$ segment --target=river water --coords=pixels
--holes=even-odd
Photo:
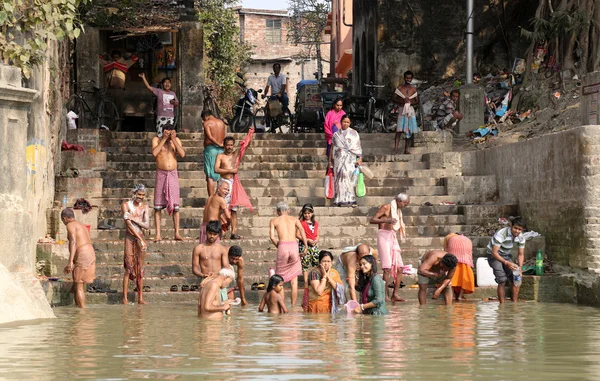
[[[600,309],[570,305],[526,303],[500,305],[492,302],[458,304],[448,308],[441,305],[428,305],[422,308],[413,303],[392,306],[390,315],[384,317],[308,315],[298,312],[277,316],[257,312],[255,305],[234,308],[232,316],[222,321],[203,321],[197,318],[195,305],[186,304],[159,304],[142,306],[92,305],[85,311],[64,307],[55,309],[57,319],[28,324],[0,327],[0,379],[37,380],[66,380],[75,379],[98,380],[163,379],[174,380],[446,380],[600,380]]]

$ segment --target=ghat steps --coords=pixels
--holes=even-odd
[[[267,281],[269,268],[275,265],[276,250],[269,241],[268,225],[278,201],[290,203],[292,215],[298,215],[301,204],[312,203],[321,228],[320,248],[330,250],[337,256],[343,247],[363,242],[376,246],[377,227],[368,222],[382,204],[387,203],[400,191],[411,195],[411,205],[403,211],[408,237],[401,250],[404,262],[416,266],[419,257],[429,250],[442,248],[444,236],[451,232],[459,232],[469,236],[481,225],[516,212],[516,206],[495,205],[489,192],[455,185],[462,179],[460,168],[453,159],[451,136],[431,131],[418,135],[411,155],[391,155],[393,134],[365,134],[361,136],[365,164],[376,174],[374,179],[366,180],[367,196],[358,200],[359,208],[334,208],[324,197],[323,181],[326,165],[323,136],[319,134],[256,134],[251,145],[247,150],[241,167],[240,178],[255,208],[254,213],[243,209],[239,214],[239,234],[246,237],[240,241],[223,240],[225,245],[237,244],[243,248],[246,262],[245,278],[247,289],[254,282]],[[70,141],[86,135],[99,135],[94,140],[87,137],[82,140],[96,142],[98,152],[70,153],[71,161],[63,160],[63,171],[75,165],[80,171],[79,179],[57,179],[56,201],[66,195],[70,205],[82,196],[98,207],[87,215],[77,215],[89,225],[97,255],[96,284],[121,291],[124,227],[119,204],[129,197],[133,184],[144,183],[148,188],[148,202],[152,205],[156,165],[150,152],[152,133],[110,133],[78,129]],[[203,169],[202,146],[203,134],[183,132],[179,135],[187,155],[178,164],[181,192],[181,234],[187,238],[183,243],[169,240],[173,235],[172,219],[163,212],[162,236],[168,240],[156,243],[149,241],[145,270],[145,284],[151,287],[148,300],[168,301],[170,294],[174,301],[191,301],[197,298],[196,293],[167,293],[171,285],[197,284],[197,279],[191,273],[191,253],[196,241],[207,195]],[[58,277],[68,258],[67,244],[39,244],[38,259],[46,261],[45,274]],[[485,255],[485,247],[490,239],[486,237],[473,237],[474,257]],[[64,234],[64,228],[57,221],[58,206],[50,214],[50,234]],[[120,300],[120,296],[94,296],[90,302],[111,302]],[[529,254],[543,245],[543,239],[538,238],[526,247]],[[152,217],[148,240],[154,236],[154,222]],[[495,186],[494,179],[482,179],[489,182],[488,188]],[[114,229],[98,230],[103,225],[112,225]],[[240,134],[234,134],[238,141],[244,137]],[[456,205],[438,205],[451,202]]]

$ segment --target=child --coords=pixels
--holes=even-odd
[[[285,305],[282,295],[284,280],[280,275],[274,274],[269,280],[269,284],[267,288],[267,291],[264,295],[259,306],[259,312],[263,312],[265,304],[269,313],[277,314],[284,313],[288,313],[288,310]]]
[[[305,288],[308,288],[308,273],[313,268],[319,266],[318,256],[319,258],[319,250],[317,246],[319,238],[319,226],[317,221],[315,221],[314,214],[314,210],[312,204],[305,204],[302,208],[299,217],[301,224],[304,229],[306,235],[308,246],[307,254],[302,257],[301,261]],[[302,241],[299,241],[299,250],[301,254],[304,250],[304,245]]]
[[[162,79],[161,83],[162,89],[151,87],[146,78],[144,72],[138,75],[143,80],[145,87],[157,97],[156,118],[156,128],[158,138],[162,137],[163,129],[166,124],[175,125],[174,116],[175,118],[174,109],[180,105],[175,93],[171,90],[172,86],[170,78],[166,77]]]
[[[512,301],[517,302],[520,286],[520,281],[515,285],[513,277],[513,272],[519,272],[523,265],[524,257],[525,239],[520,235],[526,228],[525,221],[520,217],[510,218],[511,222],[511,226],[500,229],[495,233],[487,247],[488,261],[493,270],[496,282],[498,283],[497,293],[500,304],[505,302],[505,285],[508,279],[512,285]],[[511,252],[515,242],[518,246],[518,255],[517,260],[518,264],[513,263]]]

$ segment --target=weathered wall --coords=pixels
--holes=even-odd
[[[203,102],[202,87],[204,80],[203,61],[204,63],[204,38],[202,24],[198,22],[183,22],[180,31],[179,58],[180,56],[182,78],[181,81],[181,111],[182,119],[180,128],[192,131],[202,131],[202,126],[201,114]]]
[[[555,263],[580,269],[589,269],[600,273],[600,208],[597,203],[600,196],[600,171],[597,166],[600,162],[600,131],[597,126],[584,126],[526,141],[480,151],[463,152],[462,157],[462,175],[496,175],[500,203],[508,204],[519,204],[520,213],[527,221],[528,227],[544,235],[549,258]]]
[[[53,317],[53,313],[44,297],[39,283],[34,276],[35,266],[35,248],[38,226],[36,218],[38,214],[32,199],[45,196],[37,192],[37,187],[32,187],[31,164],[39,164],[34,155],[29,154],[31,145],[28,139],[30,132],[32,119],[29,114],[35,109],[31,102],[38,103],[40,98],[39,93],[34,90],[21,88],[21,73],[19,69],[0,65],[0,136],[3,142],[0,146],[0,169],[3,179],[0,183],[0,230],[2,234],[0,241],[0,312],[0,323],[18,320],[26,320]]]

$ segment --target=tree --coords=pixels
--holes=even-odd
[[[236,82],[236,73],[249,62],[251,55],[251,47],[240,40],[240,28],[236,22],[237,15],[233,6],[237,4],[238,0],[202,0],[199,7],[200,11],[200,17],[204,30],[205,52],[207,59],[205,70],[207,80],[216,87],[218,101],[222,110],[231,110],[229,106],[239,98],[236,93],[232,91]]]
[[[321,51],[321,47],[323,43],[323,37],[325,29],[327,25],[327,16],[330,9],[330,2],[322,0],[289,0],[290,22],[288,36],[288,40],[292,43],[305,46],[305,52],[298,57],[302,59],[309,59],[313,57],[313,50],[317,60],[318,79],[322,78],[323,68],[323,61]]]

